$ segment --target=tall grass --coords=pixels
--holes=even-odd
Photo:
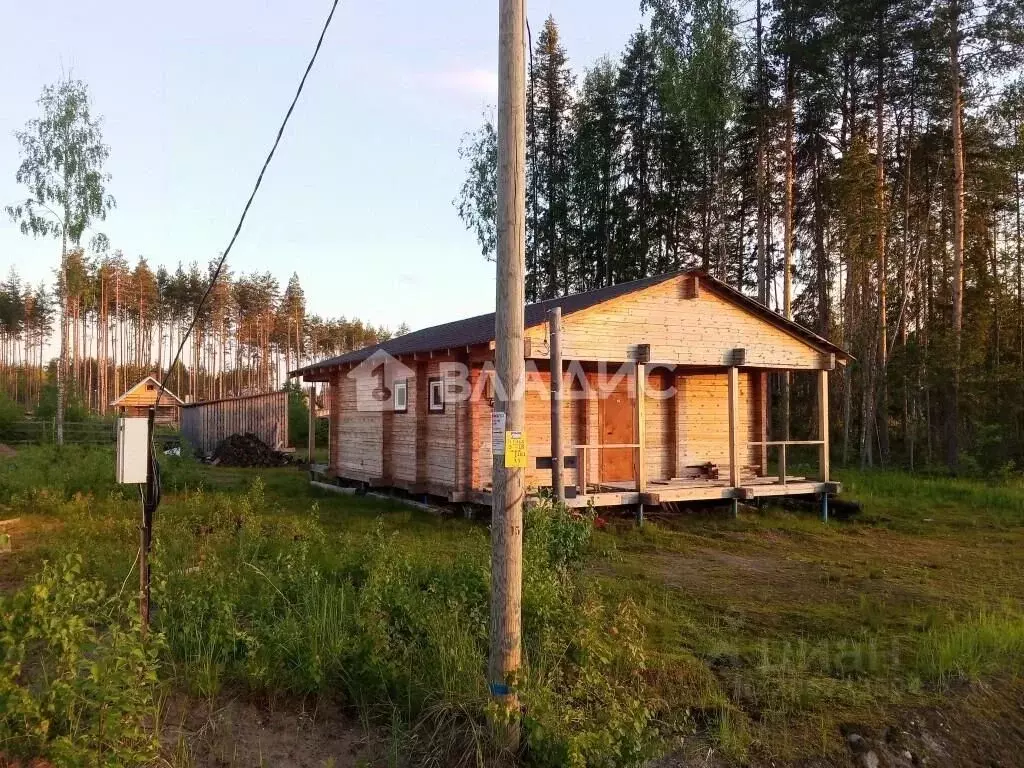
[[[1008,606],[1001,610],[985,609],[963,620],[950,622],[950,626],[930,629],[918,644],[914,667],[924,680],[945,683],[958,680],[974,680],[998,670],[1014,674],[1024,672],[1024,615]]]
[[[285,509],[257,478],[245,492],[204,492],[189,461],[167,472],[174,486],[191,490],[167,497],[156,518],[153,555],[153,629],[162,681],[213,701],[226,692],[249,691],[267,696],[330,696],[367,723],[387,729],[402,745],[395,751],[414,764],[488,765],[493,757],[488,725],[489,546],[485,531],[467,527],[457,554],[424,548],[416,537],[390,530],[382,523],[327,530],[316,505],[298,513]],[[531,510],[526,528],[524,575],[524,663],[519,693],[529,714],[523,758],[538,765],[631,765],[649,756],[658,738],[657,706],[644,681],[643,622],[634,607],[606,607],[590,589],[579,568],[588,555],[592,520],[550,505]],[[31,449],[0,469],[0,504],[60,519],[60,535],[48,548],[51,556],[78,555],[81,563],[69,583],[91,578],[123,602],[132,600],[132,570],[137,551],[138,502],[133,489],[114,486],[112,454],[102,449]],[[36,742],[40,754],[54,754],[45,738]],[[122,616],[117,625],[132,631]]]
[[[982,527],[1018,527],[1024,524],[1024,480],[1017,477],[982,479],[940,475],[927,477],[900,471],[863,471],[844,469],[839,472],[845,496],[861,501],[870,521],[917,532],[941,525],[956,529],[966,529]]]

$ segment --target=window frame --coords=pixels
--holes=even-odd
[[[427,383],[427,409],[428,413],[439,414],[445,413],[446,402],[445,391],[445,383],[443,377],[437,376],[435,377],[429,377]],[[434,398],[435,385],[437,385],[440,398],[440,403],[436,404]]]
[[[395,380],[393,383],[392,391],[393,409],[395,413],[406,413],[408,409],[408,378]],[[401,391],[403,396],[401,407],[399,404],[398,392]]]

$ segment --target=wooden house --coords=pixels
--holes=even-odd
[[[148,409],[156,403],[161,383],[151,375],[145,377],[110,404],[119,415],[125,416],[144,417],[148,415]],[[185,404],[175,394],[165,388],[159,399],[159,404],[156,409],[155,422],[159,424],[177,426],[180,420],[180,408]]]
[[[791,494],[830,494],[839,490],[829,479],[828,373],[849,360],[842,349],[796,323],[788,321],[738,291],[698,270],[671,273],[526,306],[525,312],[527,487],[534,492],[552,484],[552,422],[560,423],[566,500],[571,506],[645,504],[714,499],[744,499]],[[342,480],[444,497],[450,501],[491,502],[494,313],[421,330],[291,372],[310,382],[329,382],[331,429],[329,474]],[[819,403],[814,425],[799,425],[812,439],[784,441],[769,436],[768,375],[783,370],[812,376]],[[562,393],[552,408],[549,313],[560,309],[559,337],[562,361]],[[813,478],[787,474],[787,447],[812,445],[819,464]]]

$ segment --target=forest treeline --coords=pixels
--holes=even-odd
[[[531,43],[527,97],[527,295],[531,301],[686,267],[700,267],[848,349],[857,360],[832,378],[833,442],[842,461],[994,469],[1024,465],[1024,318],[1021,175],[1024,170],[1024,2],[1020,0],[892,0],[809,1],[641,0],[644,21],[617,58],[605,57],[583,71],[573,70],[556,22],[550,16]],[[480,129],[466,136],[459,152],[468,169],[455,206],[489,258],[495,247],[496,130],[487,114]],[[791,395],[781,376],[772,393],[777,432],[789,401],[793,430],[811,422],[814,397],[795,376]]]
[[[161,266],[153,270],[141,256],[133,265],[120,253],[86,255],[81,248],[68,251],[64,274],[51,286],[25,284],[13,268],[0,286],[0,382],[8,396],[29,407],[37,406],[56,366],[54,342],[60,320],[58,295],[67,297],[67,376],[70,399],[102,415],[108,411],[110,403],[146,374],[166,372],[209,284],[214,262],[205,269],[194,263],[171,271]],[[167,386],[180,397],[202,400],[282,388],[286,371],[311,361],[339,354],[390,337],[389,330],[342,318],[326,318],[307,312],[300,279],[293,273],[283,290],[272,273],[233,274],[227,269],[221,273],[171,374]]]

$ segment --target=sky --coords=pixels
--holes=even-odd
[[[319,58],[228,262],[234,272],[271,271],[284,286],[293,271],[299,274],[311,313],[356,318],[393,329],[403,322],[415,329],[494,309],[494,264],[485,260],[452,205],[464,176],[457,150],[463,134],[478,127],[497,97],[497,0],[341,0]],[[144,255],[152,266],[209,261],[223,251],[302,73],[330,6],[330,0],[206,0],[156,4],[122,0],[43,1],[6,4],[0,41],[0,208],[26,195],[15,181],[20,149],[13,133],[36,115],[40,89],[67,74],[87,82],[111,152],[107,167],[117,208],[95,227],[131,260]],[[640,22],[639,0],[535,0],[527,5],[534,40],[549,12],[557,19],[571,63],[577,72],[605,54],[617,57]],[[14,265],[25,279],[49,281],[59,260],[59,242],[28,238],[0,212],[0,274]]]

